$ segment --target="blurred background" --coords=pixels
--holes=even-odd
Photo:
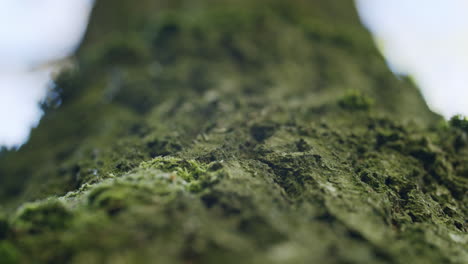
[[[356,0],[356,4],[364,24],[369,28],[395,74],[411,76],[418,85],[431,108],[447,118],[459,113],[468,115],[468,88],[468,20],[468,2],[464,0],[414,0],[410,1],[400,0]],[[37,125],[43,114],[40,105],[53,85],[52,77],[65,63],[67,57],[72,55],[82,39],[94,0],[0,0],[0,145],[10,148],[20,146],[28,139],[31,128]]]

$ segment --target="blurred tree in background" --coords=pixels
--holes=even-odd
[[[28,143],[18,151],[4,152],[0,158],[0,263],[467,263],[467,229],[468,143],[466,129],[450,125],[429,110],[411,81],[393,76],[375,47],[369,34],[360,23],[351,0],[258,0],[254,1],[240,0],[98,0],[86,38],[75,59],[76,67],[61,74],[56,81],[61,104],[59,108],[44,106],[46,114]]]

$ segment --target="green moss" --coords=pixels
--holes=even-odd
[[[3,264],[15,264],[20,263],[19,259],[19,255],[20,255],[18,251],[12,244],[8,242],[0,241],[0,263]]]
[[[205,188],[214,184],[224,177],[222,169],[222,163],[217,162],[206,165],[194,160],[188,160],[171,157],[157,157],[150,161],[141,163],[140,168],[145,170],[152,169],[157,169],[162,171],[175,174],[169,177],[179,177],[183,180],[188,183],[187,188],[193,192],[200,192]]]
[[[413,83],[394,78],[352,10],[352,1],[208,0],[155,1],[99,0],[85,43],[76,56],[76,68],[59,76],[56,86],[63,99],[61,107],[49,109],[27,145],[16,152],[3,152],[0,158],[0,194],[4,216],[0,222],[0,243],[22,263],[306,263],[464,263],[466,258],[468,147],[467,135],[459,129],[439,128],[442,119],[430,112]]]
[[[127,208],[133,204],[142,204],[150,202],[149,190],[144,188],[139,188],[130,184],[115,184],[108,186],[100,186],[92,190],[88,197],[88,201],[89,205],[93,208],[97,208],[104,209],[109,215],[114,215]]]
[[[115,34],[103,41],[102,42],[99,47],[97,47],[90,62],[95,63],[99,65],[106,66],[115,66],[121,64],[133,64],[140,63],[148,58],[150,54],[149,48],[144,40],[140,36],[136,35],[129,35]]]
[[[13,218],[12,227],[15,231],[20,233],[37,234],[43,233],[65,228],[67,227],[72,216],[69,210],[60,202],[54,199],[47,200],[49,201],[26,204],[18,210],[17,215]]]
[[[452,127],[457,128],[467,133],[468,133],[468,119],[465,117],[461,115],[454,115],[450,120],[450,122],[449,122]]]
[[[339,100],[338,104],[343,108],[349,110],[369,110],[374,103],[373,99],[365,95],[361,92],[357,90],[350,90],[346,92],[346,94]]]
[[[184,179],[184,180],[188,181],[199,180],[200,176],[206,173],[208,168],[204,165],[194,160],[185,160],[177,158],[169,157],[158,157],[148,162],[143,162],[140,166],[140,168],[154,168],[159,169],[166,172],[171,172],[178,173],[176,174]]]
[[[4,239],[6,239],[9,229],[9,225],[7,217],[2,213],[0,213],[0,241]]]

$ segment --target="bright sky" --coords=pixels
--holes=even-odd
[[[403,74],[410,74],[420,86],[432,109],[448,117],[458,113],[468,114],[468,37],[468,0],[356,0],[363,20],[373,33],[394,71]],[[63,58],[71,54],[79,43],[84,33],[93,0],[0,0],[0,146],[14,147],[22,144],[28,139],[31,128],[37,125],[42,114],[38,104],[46,95],[51,82],[50,76],[52,69],[41,67],[45,63]]]
[[[363,20],[373,33],[382,50],[394,71],[403,74],[410,74],[420,87],[427,101],[432,109],[448,118],[456,114],[463,114],[468,115],[468,0],[356,0]]]
[[[79,43],[85,30],[90,10],[92,6],[92,0],[0,0],[0,146],[12,147],[23,144],[29,137],[30,129],[37,125],[42,114],[39,105],[46,95],[51,82],[50,75],[53,69],[40,66],[45,63],[63,58],[71,54]],[[39,68],[42,70],[33,70]]]

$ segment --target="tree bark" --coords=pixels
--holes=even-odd
[[[0,259],[8,263],[466,263],[468,256],[467,213],[468,143],[466,131],[450,125],[428,109],[419,92],[409,80],[395,77],[389,70],[358,18],[352,1],[208,0],[148,1],[98,0],[87,35],[75,58],[76,66],[56,78],[60,100],[44,104],[45,116],[27,144],[18,151],[5,152],[0,155]]]

